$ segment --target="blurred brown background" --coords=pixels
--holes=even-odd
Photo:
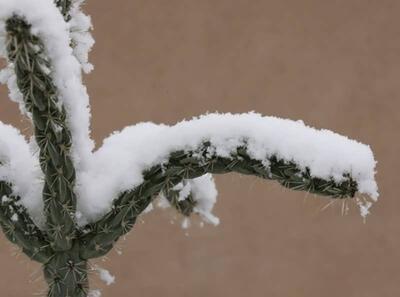
[[[240,112],[255,110],[264,114],[303,120],[313,126],[331,129],[371,145],[379,162],[377,175],[381,196],[365,225],[353,203],[349,215],[341,216],[341,203],[322,211],[328,200],[282,189],[275,184],[236,175],[218,176],[219,198],[215,213],[223,220],[219,227],[207,226],[201,229],[195,221],[187,232],[180,228],[180,217],[170,223],[173,213],[158,210],[144,217],[127,239],[119,244],[122,256],[113,251],[101,265],[110,269],[117,279],[115,284],[107,288],[95,278],[91,286],[102,288],[105,297],[203,296],[336,297],[400,297],[400,205],[397,188],[399,184],[400,72],[400,2],[396,0],[349,0],[337,1],[305,0],[185,0],[133,0],[91,1],[85,6],[94,21],[96,44],[90,59],[95,65],[95,72],[86,77],[93,110],[93,136],[98,143],[111,132],[138,121],[150,121],[170,123],[209,111]],[[0,242],[0,295],[7,297],[32,296],[42,288],[39,266],[30,262],[23,256],[13,257],[13,248],[2,238]],[[8,100],[6,90],[4,86],[0,87],[1,120],[25,129],[30,123],[21,120],[15,105]]]

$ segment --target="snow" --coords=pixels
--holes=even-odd
[[[191,195],[196,204],[192,212],[199,214],[202,219],[206,222],[215,225],[219,225],[219,219],[211,213],[212,211],[217,199],[217,191],[214,180],[211,174],[205,174],[205,175],[189,180],[185,180],[173,187],[172,190],[179,191],[177,200],[182,201],[186,199]],[[163,193],[161,192],[154,203],[150,203],[148,207],[141,214],[146,214],[154,210],[154,206],[163,209],[171,207],[170,203]],[[181,225],[183,229],[188,229],[191,225],[190,218],[185,216],[182,221]]]
[[[312,176],[324,179],[332,178],[338,182],[343,181],[343,175],[349,173],[358,184],[359,192],[371,196],[375,201],[378,197],[377,186],[374,179],[375,169],[375,161],[370,147],[327,130],[319,130],[307,126],[301,121],[295,121],[273,117],[264,117],[255,113],[245,114],[208,114],[192,120],[184,121],[172,126],[143,123],[127,127],[105,139],[103,145],[94,154],[87,171],[82,172],[77,189],[79,198],[78,206],[88,220],[95,220],[110,209],[113,199],[121,192],[136,188],[143,180],[142,172],[155,165],[166,162],[170,153],[178,150],[195,151],[206,141],[210,142],[214,154],[223,157],[230,157],[239,146],[247,145],[249,156],[268,165],[268,157],[275,156],[284,160],[294,162],[301,169],[309,168]],[[215,201],[215,194],[208,189],[209,199],[200,200],[203,208],[211,208]],[[214,218],[210,217],[211,222],[218,223]],[[202,207],[197,209],[202,214]]]
[[[370,213],[370,209],[372,205],[372,202],[368,201],[364,201],[359,198],[357,198],[356,202],[359,207],[360,211],[360,215],[365,219]]]
[[[219,225],[219,219],[212,214],[212,211],[217,199],[217,191],[214,180],[211,174],[206,174],[197,178],[185,181],[180,183],[173,188],[173,190],[177,190],[181,192],[179,192],[178,201],[183,201],[191,194],[195,202],[196,200],[196,205],[193,210],[193,212],[199,214],[203,220],[214,225]],[[161,193],[157,206],[161,208],[165,208],[170,206],[169,201]],[[182,228],[187,229],[190,225],[189,218],[185,218],[182,223]]]
[[[215,226],[219,224],[219,219],[211,213],[216,202],[218,193],[215,185],[214,180],[211,174],[207,174],[198,178],[190,180],[189,183],[191,186],[193,197],[193,199],[197,202],[193,212],[197,213],[208,223],[215,225]]]
[[[188,198],[188,197],[191,193],[191,188],[189,183],[184,184],[183,182],[182,182],[173,187],[173,190],[178,191],[179,191],[178,195],[178,199],[176,199],[180,202],[183,201]]]
[[[101,291],[96,289],[97,290],[90,290],[88,293],[88,297],[101,297],[102,293],[101,295]]]
[[[93,65],[88,62],[88,55],[95,41],[94,40],[90,33],[91,28],[92,30],[92,25],[90,16],[86,15],[82,12],[80,8],[84,0],[80,0],[74,2],[72,6],[70,14],[72,19],[69,21],[70,27],[70,36],[72,40],[74,45],[73,49],[73,53],[80,63],[84,72],[87,73],[91,72],[93,69]]]
[[[21,203],[26,207],[33,218],[38,222],[40,220],[43,204],[41,197],[41,193],[43,185],[41,176],[42,176],[38,160],[38,156],[34,154],[30,151],[30,147],[18,130],[12,126],[0,123],[0,180],[8,182],[12,185],[13,194],[17,196],[21,197]],[[10,199],[4,195],[1,200],[2,204],[6,202]]]
[[[190,226],[190,222],[189,218],[185,217],[182,221],[181,225],[182,229],[188,229]]]
[[[164,193],[160,193],[160,194],[157,200],[156,206],[162,209],[166,209],[172,206],[171,205],[170,203],[163,194]]]
[[[151,203],[150,203],[143,212],[143,214],[145,214],[151,212],[154,208],[153,204]]]
[[[115,282],[115,278],[108,270],[98,267],[95,268],[98,273],[100,278],[105,284],[109,286]]]
[[[9,64],[6,68],[0,70],[0,83],[3,84],[7,84],[9,91],[9,99],[17,103],[18,103],[21,113],[26,114],[26,111],[25,106],[23,103],[23,96],[21,92],[19,91],[16,80],[16,76],[14,70],[13,64]],[[0,36],[0,48],[4,43],[4,41],[2,41]],[[1,56],[5,57],[5,53],[0,52],[0,56]]]

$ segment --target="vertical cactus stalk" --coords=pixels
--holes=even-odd
[[[52,82],[52,78],[45,71],[51,67],[44,53],[44,46],[37,37],[31,35],[30,26],[21,18],[15,17],[7,20],[6,27],[9,42],[7,49],[9,58],[14,64],[18,87],[23,95],[27,111],[31,113],[36,141],[40,149],[40,165],[45,177],[45,183],[43,193],[45,207],[46,223],[48,234],[52,248],[57,251],[65,251],[70,249],[75,235],[75,221],[76,199],[73,189],[75,182],[75,172],[70,155],[70,151],[72,143],[71,136],[66,124],[66,115],[65,108],[59,103],[57,90]]]
[[[79,243],[76,239],[76,225],[75,221],[76,197],[74,192],[75,178],[75,171],[70,155],[70,151],[72,143],[71,134],[66,125],[66,112],[64,107],[59,103],[57,90],[47,71],[51,66],[44,53],[44,46],[37,37],[31,34],[29,24],[19,17],[13,17],[7,21],[6,28],[8,35],[8,45],[7,49],[9,60],[13,62],[18,86],[23,96],[27,111],[31,113],[36,141],[40,149],[40,165],[44,175],[44,185],[43,194],[47,241],[53,252],[50,258],[44,259],[44,275],[49,286],[48,297],[82,297],[87,296],[88,287],[87,268],[87,262],[81,259],[79,253]],[[25,243],[21,244],[25,250],[27,245],[32,248],[33,243]],[[38,258],[39,254],[31,257]]]
[[[47,295],[49,297],[86,297],[88,294],[89,285],[88,278],[88,263],[80,257],[79,250],[79,243],[74,241],[74,245],[68,252],[55,252],[49,261],[44,266],[44,276],[49,288]]]

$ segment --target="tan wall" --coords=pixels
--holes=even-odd
[[[331,129],[371,145],[378,161],[378,179],[382,200],[374,206],[372,214],[364,225],[352,202],[349,216],[341,216],[340,204],[320,212],[328,200],[285,190],[272,183],[234,175],[217,177],[220,193],[216,213],[223,221],[219,227],[192,227],[187,237],[177,223],[170,224],[171,213],[158,211],[146,216],[125,241],[119,244],[124,254],[111,253],[103,266],[110,268],[117,278],[117,283],[104,289],[104,296],[179,297],[259,296],[278,297],[400,297],[399,211],[400,200],[396,186],[399,186],[400,70],[400,2],[396,0],[346,0],[340,1],[306,0],[184,0],[128,0],[98,1],[89,1],[86,9],[93,17],[97,42],[91,58],[96,67],[94,73],[87,77],[93,112],[93,135],[98,144],[112,131],[139,121],[172,122],[209,111],[240,112],[255,110],[264,114],[299,119],[318,127]],[[31,296],[41,290],[41,280],[32,283],[40,274],[39,267],[22,256],[13,257],[13,248],[2,239],[0,243],[0,296],[11,297]],[[0,119],[26,129],[30,123],[20,120],[16,106],[8,101],[5,87],[0,87]],[[104,287],[97,279],[92,286]]]

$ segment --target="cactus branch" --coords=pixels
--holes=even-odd
[[[56,250],[69,250],[75,235],[75,223],[74,219],[76,206],[76,199],[73,189],[75,182],[75,171],[70,157],[71,139],[71,134],[66,125],[66,113],[65,109],[58,100],[58,93],[51,77],[51,63],[46,57],[43,44],[37,36],[31,34],[30,27],[23,19],[16,16],[7,20],[6,25],[8,44],[7,49],[8,57],[14,64],[18,87],[23,95],[26,108],[32,115],[36,140],[40,150],[40,162],[41,168],[45,175],[45,185],[43,190],[47,229],[52,247]]]
[[[247,175],[251,175],[265,179],[275,180],[283,186],[292,190],[304,191],[334,198],[341,199],[354,196],[358,186],[351,176],[345,176],[343,181],[339,184],[332,180],[325,180],[311,176],[308,169],[301,170],[296,164],[280,160],[275,157],[269,158],[269,167],[264,166],[261,161],[253,159],[249,156],[246,147],[238,147],[236,153],[228,158],[224,158],[209,154],[210,143],[205,143],[196,151],[178,151],[171,154],[167,162],[153,167],[144,173],[144,182],[133,190],[122,193],[113,203],[113,210],[107,214],[99,221],[86,227],[92,231],[81,238],[82,244],[81,257],[85,259],[100,257],[108,252],[119,237],[127,233],[133,226],[137,218],[147,207],[152,200],[162,191],[170,193],[172,188],[183,180],[196,178],[207,173],[220,174],[231,172],[235,172]]]
[[[26,255],[33,260],[43,263],[47,262],[51,255],[51,251],[46,240],[45,236],[32,220],[24,207],[18,203],[21,198],[13,196],[11,185],[1,180],[0,185],[0,224],[4,233],[9,241],[19,246]]]

